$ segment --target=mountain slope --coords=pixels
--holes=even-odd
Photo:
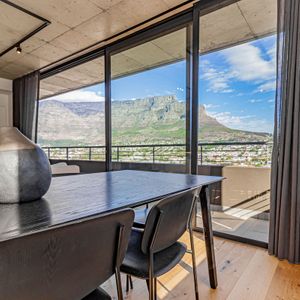
[[[123,101],[112,101],[112,131],[114,144],[139,144],[162,143],[185,143],[185,122],[186,118],[185,109],[185,102],[178,101],[175,96],[159,96],[142,99]],[[54,100],[40,101],[39,114],[39,141],[41,144],[60,145],[104,145],[105,138],[104,107],[104,102],[61,102]],[[199,118],[200,122],[199,131],[199,138],[205,142],[228,141],[263,141],[269,138],[269,134],[243,131],[231,129],[225,126],[212,117],[207,114],[205,107],[201,105],[199,111]]]

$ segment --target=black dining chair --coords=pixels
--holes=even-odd
[[[11,300],[78,300],[82,299],[87,300],[111,299],[112,298],[98,286],[115,274],[117,286],[118,300],[123,299],[120,275],[120,266],[125,255],[135,213],[130,208],[121,211],[84,220],[71,224],[67,224],[28,235],[19,239],[12,239],[1,243],[0,252],[0,299]]]
[[[136,228],[132,229],[131,235],[128,247],[121,269],[122,272],[130,276],[138,277],[147,281],[149,292],[149,300],[157,299],[157,280],[156,278],[168,272],[180,262],[187,250],[186,245],[178,241],[185,231],[189,229],[192,252],[193,270],[196,300],[198,297],[198,290],[194,244],[191,223],[191,218],[196,200],[197,190],[189,190],[165,198],[161,200],[149,210],[143,230]],[[127,276],[127,281],[131,279]]]

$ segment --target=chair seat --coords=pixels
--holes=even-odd
[[[135,228],[139,228],[143,229],[145,226],[146,221],[148,213],[149,213],[149,209],[148,208],[144,208],[142,209],[135,209],[135,216],[133,226]]]
[[[112,299],[109,294],[104,291],[103,289],[99,288],[98,288],[91,293],[82,299],[83,300],[112,300]]]
[[[142,252],[141,247],[141,242],[143,233],[141,231],[133,229],[131,235],[127,251],[122,265],[121,266],[121,271],[130,275],[144,279],[148,279],[149,275],[148,262],[149,264],[148,256]],[[162,275],[169,271],[180,262],[186,251],[186,245],[177,241],[176,243],[164,250],[154,254],[154,278]]]

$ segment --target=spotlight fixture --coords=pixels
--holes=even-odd
[[[22,50],[21,46],[20,45],[20,44],[16,46],[16,52],[19,54],[21,54]]]
[[[33,12],[22,7],[9,0],[0,0],[0,4],[7,5],[14,9],[15,9],[21,13],[25,14],[42,22],[39,26],[32,31],[28,33],[23,37],[19,40],[17,41],[6,49],[0,51],[0,57],[1,57],[7,53],[12,50],[16,50],[16,51],[19,55],[22,51],[21,44],[23,43],[42,30],[46,27],[52,23],[48,20],[34,13]]]

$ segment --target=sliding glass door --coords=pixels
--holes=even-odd
[[[259,242],[266,245],[268,234],[270,179],[274,104],[276,41],[276,1],[268,0],[213,1],[200,1],[188,10],[112,44],[90,53],[92,58],[82,56],[82,63],[76,63],[41,79],[38,142],[47,149],[48,155],[53,158],[101,160],[107,164],[102,163],[103,170],[134,169],[225,176],[224,182],[211,188],[211,208],[213,215],[213,228],[216,233],[233,238]],[[201,212],[197,210],[196,227],[201,228]]]
[[[268,239],[271,158],[274,109],[276,66],[276,1],[262,0],[263,1],[243,0],[201,16],[200,21],[199,104],[199,137],[198,156],[199,174],[220,175],[226,178],[223,183],[211,189],[211,207],[213,219],[213,228],[215,232],[238,238],[253,240],[266,244]],[[201,227],[201,213],[197,217],[198,226]]]

